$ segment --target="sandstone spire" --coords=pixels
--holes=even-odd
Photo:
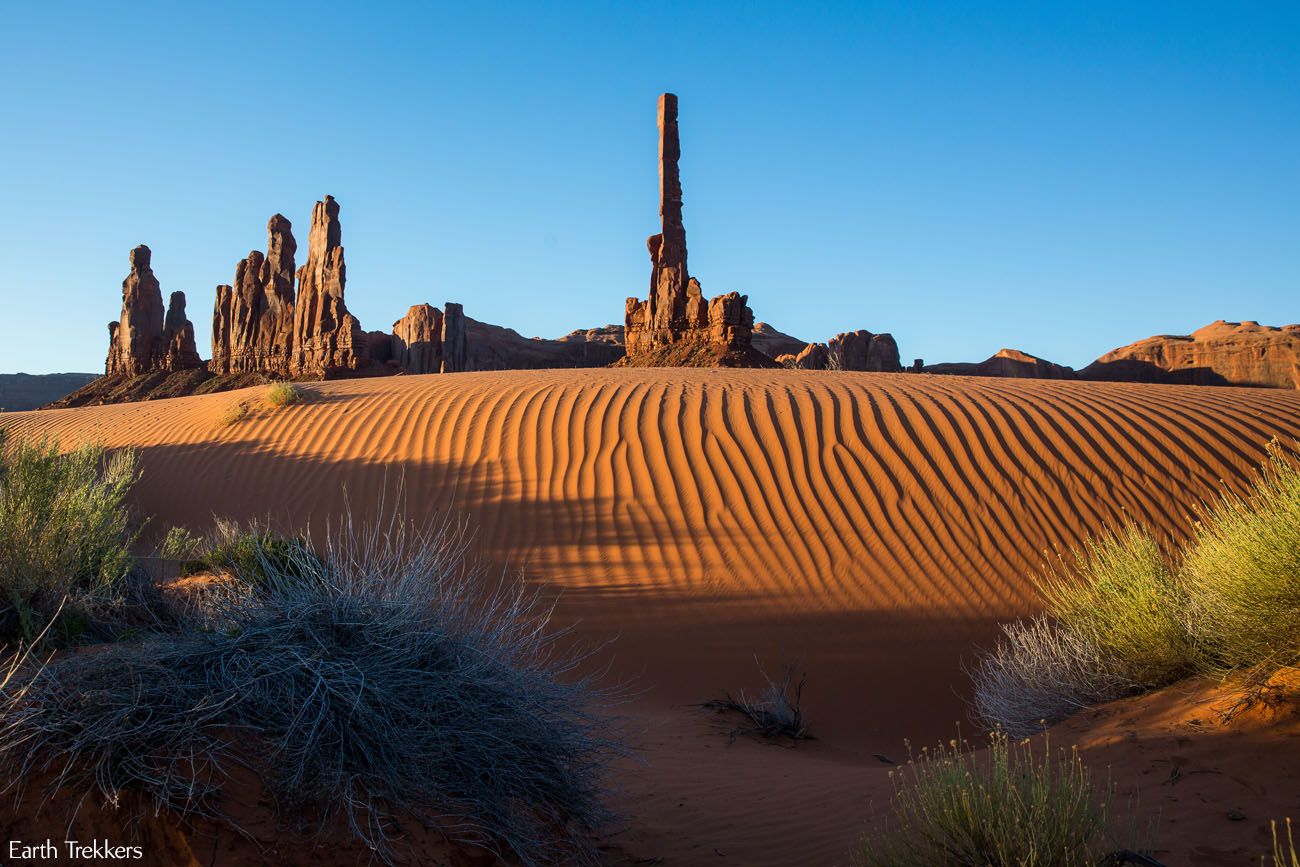
[[[338,204],[330,195],[322,202],[317,202],[314,208],[309,238],[307,262],[298,270],[298,297],[294,314],[293,341],[289,373],[294,376],[323,376],[334,370],[355,369],[365,364],[366,352],[359,322],[348,312],[344,299],[346,276]]]
[[[682,215],[682,192],[678,165],[681,153],[678,123],[678,103],[676,95],[664,92],[658,100],[659,161],[661,231],[646,241],[652,266],[648,301],[628,298],[625,308],[625,336],[628,364],[733,364],[766,366],[771,361],[750,347],[753,318],[745,296],[733,292],[710,300],[704,297],[700,283],[688,274],[686,239]]]
[[[211,370],[216,373],[262,372],[282,376],[288,375],[295,327],[294,261],[296,246],[290,221],[278,213],[268,220],[267,252],[253,251],[237,264],[233,286],[218,285],[213,321]]]
[[[171,294],[171,306],[165,315],[160,285],[151,268],[151,251],[146,245],[139,245],[130,252],[131,271],[123,282],[123,301],[120,319],[108,325],[110,341],[105,370],[107,377],[136,376],[158,370],[174,370],[198,366],[200,362],[194,347],[193,327],[185,317],[185,296],[179,292]]]

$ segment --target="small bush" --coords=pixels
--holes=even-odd
[[[230,426],[235,424],[247,417],[250,411],[248,403],[244,401],[239,401],[229,406],[223,414],[221,418],[222,425]]]
[[[61,621],[52,634],[66,640],[86,627],[86,619],[93,608],[103,605],[123,589],[124,580],[132,565],[131,546],[135,538],[126,496],[139,475],[133,451],[107,452],[101,447],[88,445],[63,454],[54,442],[9,441],[0,430],[0,645],[16,639],[32,641],[50,621],[65,599]]]
[[[1111,793],[1108,787],[1094,787],[1089,771],[1075,751],[1052,751],[1046,737],[1037,751],[1029,739],[1015,743],[1003,732],[992,733],[987,755],[980,757],[958,739],[912,757],[901,771],[893,772],[896,787],[892,822],[865,837],[850,862],[859,867],[1092,867],[1114,861],[1105,844]]]
[[[293,404],[302,400],[304,395],[301,389],[292,383],[285,381],[281,381],[272,384],[268,389],[266,395],[266,400],[272,407],[279,408]]]
[[[709,700],[699,704],[701,708],[717,712],[738,714],[746,720],[745,724],[730,733],[733,739],[740,734],[755,734],[769,739],[786,738],[793,740],[809,739],[802,707],[802,695],[805,679],[794,680],[794,669],[790,668],[779,683],[763,673],[766,684],[760,697],[752,697],[740,692],[735,695],[725,691],[721,698]]]
[[[52,786],[116,801],[125,790],[143,791],[159,807],[178,813],[219,813],[223,766],[242,762],[259,774],[281,810],[318,817],[321,830],[339,821],[384,860],[394,855],[390,843],[399,823],[411,821],[437,827],[452,838],[529,865],[594,861],[587,833],[606,818],[598,797],[598,774],[616,745],[601,735],[600,696],[585,678],[570,676],[581,660],[559,649],[547,626],[548,610],[515,584],[484,595],[491,582],[466,564],[464,535],[450,527],[416,530],[396,519],[360,533],[348,522],[319,555],[291,545],[282,560],[265,558],[266,581],[254,591],[215,596],[214,628],[152,635],[138,642],[107,645],[100,652],[57,657],[41,670],[25,673],[0,692],[0,786],[21,791],[25,779],[52,774]],[[304,583],[298,576],[317,568],[320,579]]]
[[[244,528],[229,520],[218,520],[212,532],[202,540],[185,539],[187,556],[175,558],[180,561],[180,575],[184,577],[206,572],[229,572],[253,588],[265,587],[274,580],[289,576],[301,581],[318,579],[324,567],[305,538],[281,536],[267,527],[251,523]],[[171,546],[180,551],[182,540],[178,537]]]
[[[1178,613],[1183,605],[1175,576],[1155,538],[1132,525],[1112,535],[1088,542],[1079,554],[1062,561],[1038,581],[1045,611],[1034,619],[1003,625],[1003,638],[992,652],[983,655],[973,673],[975,710],[982,720],[1002,727],[1015,735],[1027,735],[1092,703],[1111,700],[1170,683],[1193,671],[1193,646]]]
[[[1187,622],[1204,657],[1214,666],[1225,668],[1300,666],[1300,469],[1275,443],[1270,446],[1270,458],[1251,492],[1245,497],[1227,495],[1201,516],[1185,556],[1183,570],[1187,596]]]

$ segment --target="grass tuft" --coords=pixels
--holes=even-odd
[[[959,739],[912,756],[904,768],[892,774],[895,784],[893,823],[865,836],[850,860],[857,867],[929,867],[934,864],[961,867],[1091,867],[1115,862],[1105,843],[1112,794],[1109,786],[1095,786],[1090,773],[1075,750],[1053,750],[1045,736],[1038,750],[1031,739],[1015,741],[1004,732],[993,732],[986,755],[980,756]]]
[[[272,407],[279,408],[297,403],[304,399],[304,393],[299,387],[288,381],[278,381],[269,386],[266,393],[266,400]]]
[[[239,401],[228,406],[228,407],[221,417],[221,423],[226,426],[231,426],[241,421],[248,416],[250,412],[250,408],[247,402],[243,401]]]

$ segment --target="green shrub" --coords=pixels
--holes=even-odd
[[[1177,580],[1155,538],[1133,525],[1089,543],[1071,558],[1065,558],[1037,582],[1044,600],[1044,612],[1031,620],[1003,625],[1003,637],[995,649],[982,657],[973,673],[975,709],[980,718],[1018,735],[1027,735],[1088,705],[1118,698],[1168,684],[1194,671],[1193,644],[1179,615],[1183,603]]]
[[[131,549],[135,537],[125,497],[139,476],[135,454],[130,451],[107,452],[101,447],[88,445],[63,454],[53,441],[9,440],[0,430],[0,644],[16,639],[32,641],[64,605],[53,634],[68,640],[86,628],[89,612],[121,592],[132,564]]]
[[[278,408],[290,405],[301,401],[304,395],[301,389],[292,383],[285,381],[281,381],[272,384],[267,391],[266,400],[272,406]]]
[[[1112,675],[1141,688],[1165,685],[1192,671],[1193,646],[1179,613],[1184,603],[1175,576],[1160,546],[1152,535],[1131,524],[1111,535],[1089,540],[1068,566],[1064,562],[1041,578],[1038,585],[1045,603],[1045,614],[1060,626],[1094,645]]]
[[[1300,469],[1275,443],[1270,445],[1270,457],[1251,492],[1245,498],[1228,494],[1201,516],[1184,559],[1183,576],[1188,601],[1187,622],[1203,655],[1213,667],[1232,668],[1293,666],[1300,663]]]
[[[181,577],[207,572],[230,572],[239,580],[254,588],[264,587],[276,576],[290,576],[303,581],[318,578],[323,567],[305,537],[285,537],[266,527],[252,523],[242,528],[232,521],[218,520],[214,529],[207,537],[200,540],[178,534],[172,541],[172,550],[185,555],[174,558],[180,561]]]
[[[864,837],[851,862],[859,867],[1089,867],[1106,863],[1106,835],[1112,791],[1106,786],[1095,786],[1077,751],[1052,750],[1046,737],[1037,751],[1029,739],[1013,743],[1007,733],[993,732],[986,756],[977,755],[958,739],[912,757],[902,770],[894,773],[895,792],[892,822]]]

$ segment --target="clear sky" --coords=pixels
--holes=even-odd
[[[368,330],[386,329],[414,302],[463,301],[468,315],[542,337],[621,320],[625,296],[646,294],[649,272],[644,237],[657,231],[655,98],[664,89],[679,94],[685,215],[691,270],[708,293],[745,291],[757,318],[809,341],[854,328],[893,332],[906,361],[980,360],[1006,345],[1079,367],[1106,350],[1155,333],[1185,333],[1216,318],[1300,322],[1300,5],[1294,2],[869,3],[237,3],[0,3],[0,192],[0,372],[100,371],[132,245],[148,243],[164,292],[185,289],[203,356],[208,357],[214,285],[231,282],[236,260],[265,244],[265,220],[277,210],[293,221],[303,259],[312,202],[329,192],[341,202],[349,306]]]

